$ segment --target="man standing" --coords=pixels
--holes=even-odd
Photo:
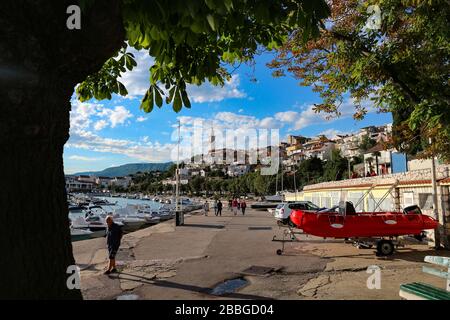
[[[113,221],[113,217],[108,215],[105,220],[107,225],[107,244],[109,256],[109,262],[108,267],[104,274],[117,273],[115,257],[120,246],[121,241],[123,233],[121,227]]]
[[[204,206],[204,215],[207,216],[208,216],[209,209],[209,205],[208,201],[205,201]]]
[[[214,212],[215,216],[219,215],[217,213],[218,208],[217,205],[217,199],[213,201],[215,202],[213,204]]]
[[[217,203],[217,212],[216,216],[221,216],[223,205],[221,201],[220,202],[220,198]]]
[[[242,215],[245,215],[246,205],[246,204],[245,200],[242,200],[240,204],[240,207],[242,211]]]

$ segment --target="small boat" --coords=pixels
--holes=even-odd
[[[93,238],[92,237],[93,232],[92,232],[88,230],[72,228],[70,228],[71,238],[72,242],[80,241],[85,240]]]
[[[132,232],[140,229],[147,224],[146,220],[144,218],[129,216],[125,216],[127,217],[116,218],[117,221],[122,223],[123,225],[123,231],[128,232]]]
[[[298,210],[293,210],[290,216],[291,220],[297,228],[302,229],[304,233],[327,238],[360,238],[383,237],[396,237],[404,235],[409,235],[420,236],[424,230],[435,229],[439,223],[436,220],[426,215],[423,215],[418,206],[412,206],[404,209],[403,212],[356,212],[352,204],[348,201],[345,208],[338,206],[332,208],[314,212]]]

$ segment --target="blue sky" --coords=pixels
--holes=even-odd
[[[341,110],[343,115],[337,119],[326,120],[322,114],[315,114],[311,108],[312,104],[321,102],[317,93],[312,92],[311,88],[298,86],[298,81],[290,76],[274,79],[266,65],[273,56],[272,52],[256,57],[256,65],[252,68],[244,65],[234,72],[232,79],[223,87],[214,87],[208,84],[188,88],[192,105],[192,109],[184,109],[178,114],[173,111],[171,105],[164,105],[161,109],[155,108],[149,115],[139,109],[140,99],[150,83],[148,69],[153,60],[144,52],[134,52],[138,65],[133,71],[124,75],[122,81],[130,92],[128,97],[113,96],[112,100],[94,101],[81,103],[72,97],[71,128],[71,136],[65,147],[64,153],[65,173],[96,170],[128,163],[170,161],[176,141],[176,131],[174,127],[178,120],[187,125],[196,121],[213,122],[215,127],[234,128],[251,127],[257,129],[279,129],[281,141],[289,134],[300,134],[306,136],[314,136],[323,132],[331,138],[336,134],[354,132],[365,126],[392,123],[391,114],[379,114],[371,110],[363,121],[355,121],[352,117],[353,106],[350,100],[344,102]],[[258,82],[251,81],[254,75]]]

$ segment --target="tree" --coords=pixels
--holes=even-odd
[[[375,146],[376,142],[374,139],[370,138],[370,136],[366,134],[366,135],[363,136],[358,146],[359,149],[363,152],[365,152],[374,146]]]
[[[347,171],[348,166],[347,159],[342,157],[339,150],[333,150],[331,159],[326,161],[323,167],[323,181],[331,181],[340,180],[349,176]]]
[[[69,122],[70,100],[75,86],[79,98],[83,101],[90,99],[109,99],[114,94],[126,95],[126,88],[117,80],[120,75],[134,67],[135,61],[127,46],[148,51],[156,60],[150,71],[149,89],[141,102],[141,108],[148,113],[155,105],[162,106],[166,91],[166,103],[172,103],[174,111],[191,106],[186,91],[186,84],[200,84],[207,81],[219,86],[230,77],[223,63],[250,61],[260,47],[274,48],[281,43],[292,29],[301,26],[307,36],[317,33],[319,21],[329,14],[325,1],[264,0],[260,1],[213,0],[197,1],[171,0],[57,0],[2,0],[0,4],[1,53],[0,59],[2,66],[0,100],[2,104],[0,119],[0,146],[2,153],[0,164],[4,174],[0,182],[2,219],[0,226],[0,248],[2,252],[0,263],[0,298],[52,298],[81,299],[80,291],[67,289],[67,267],[74,264],[69,227],[62,156],[63,147],[69,136]],[[81,29],[66,28],[67,9],[70,5],[82,5]]]
[[[311,86],[322,96],[322,102],[314,107],[317,112],[323,111],[339,117],[343,106],[349,102],[355,105],[354,119],[362,119],[368,110],[367,105],[368,100],[379,112],[391,112],[393,116],[393,146],[401,151],[426,157],[433,153],[450,162],[450,88],[449,84],[450,72],[449,56],[450,52],[450,7],[447,0],[371,0],[367,1],[351,0],[330,0],[331,17],[320,31],[320,37],[310,40],[305,44],[301,29],[291,36],[270,66],[275,68],[275,76],[282,76],[286,70],[302,81],[302,85]],[[377,5],[381,12],[380,25],[368,28],[368,19],[373,17],[373,10],[368,10],[371,5]],[[433,144],[428,143],[429,138],[435,139]]]

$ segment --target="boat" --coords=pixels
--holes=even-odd
[[[409,235],[419,235],[425,230],[437,228],[438,222],[434,219],[421,213],[419,206],[408,207],[402,212],[364,212],[356,213],[351,202],[347,202],[345,211],[335,209],[341,209],[341,207],[336,207],[315,212],[308,212],[300,210],[293,210],[290,216],[291,220],[297,228],[301,229],[306,233],[321,237],[334,238],[375,237]]]
[[[88,230],[72,228],[72,227],[70,228],[71,240],[73,242],[85,240],[93,238],[92,237],[93,232],[92,232]]]
[[[123,231],[128,232],[132,232],[140,229],[145,225],[147,224],[146,220],[140,217],[126,216],[127,217],[123,217],[115,219],[115,221],[120,222],[123,224]]]
[[[290,219],[297,229],[301,229],[304,233],[325,238],[340,238],[354,241],[358,245],[371,247],[373,244],[377,244],[377,254],[384,256],[392,254],[394,250],[398,236],[414,236],[417,240],[423,240],[426,236],[426,230],[434,229],[438,226],[438,222],[431,217],[423,214],[418,206],[414,205],[406,208],[401,212],[392,211],[382,212],[356,212],[351,202],[345,202],[330,209],[326,209],[315,212],[299,210],[293,210],[290,216]]]

